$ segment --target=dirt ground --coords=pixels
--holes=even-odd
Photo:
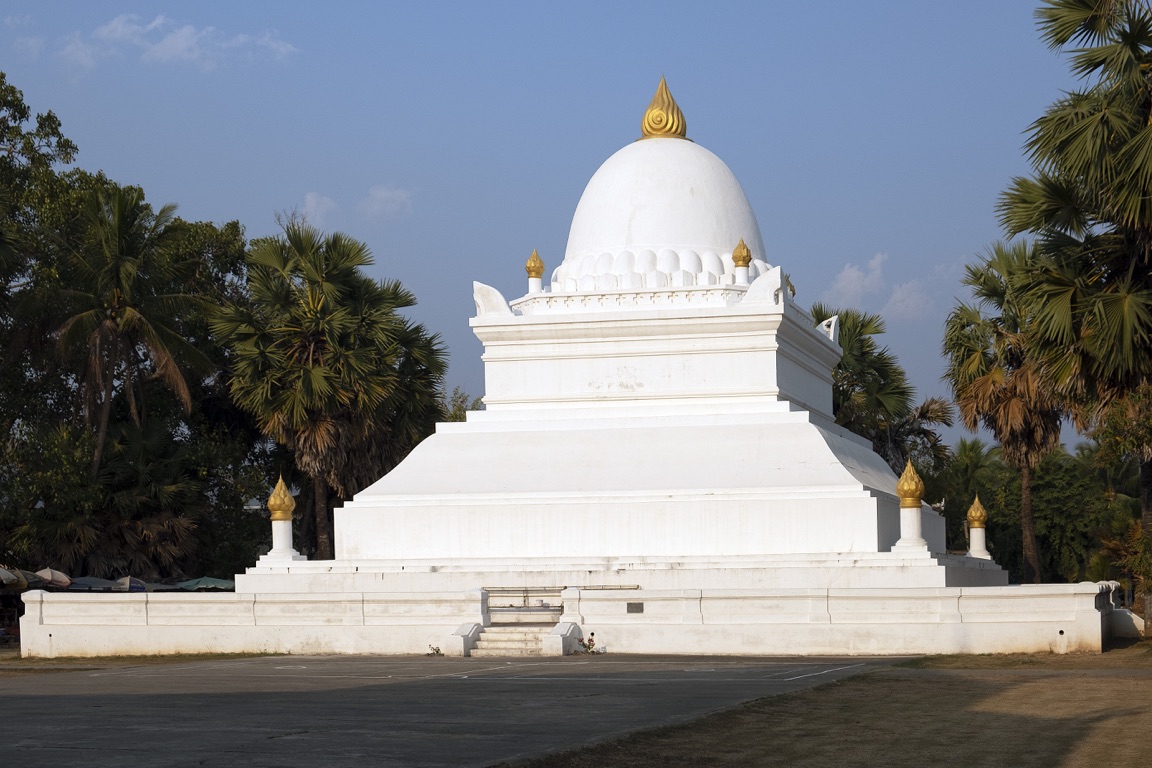
[[[1152,730],[1152,642],[1141,642],[1100,654],[933,657],[890,667],[800,693],[763,699],[689,723],[635,734],[614,742],[518,763],[516,768],[648,768],[658,766],[787,766],[794,768],[851,768],[857,766],[1012,766],[1022,768],[1138,767],[1152,764],[1142,735]]]
[[[1099,654],[944,656],[916,659],[803,692],[762,699],[685,724],[635,733],[619,740],[515,763],[515,768],[650,768],[670,766],[788,766],[792,768],[987,766],[1086,768],[1152,765],[1143,735],[1152,731],[1152,641],[1142,641]],[[0,655],[0,676],[183,662],[190,657],[146,657],[103,659],[24,660],[5,649]]]

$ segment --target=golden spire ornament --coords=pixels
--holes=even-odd
[[[750,266],[752,256],[750,250],[742,238],[732,253],[732,259],[735,267],[739,268],[743,267],[746,268]]]
[[[525,268],[529,278],[542,278],[545,268],[545,264],[538,254],[537,250],[533,249],[532,253],[526,263]]]
[[[271,521],[292,521],[295,504],[294,498],[288,490],[281,475],[268,501],[268,505]]]
[[[980,501],[977,494],[973,503],[967,513],[967,521],[970,529],[977,528],[982,529],[986,527],[987,519],[987,513]]]
[[[922,480],[912,465],[910,459],[898,481],[896,488],[901,508],[917,508],[921,506],[922,498],[925,488]]]
[[[686,139],[686,122],[683,114],[670,93],[663,75],[655,94],[642,119],[642,139],[657,138],[677,138]]]

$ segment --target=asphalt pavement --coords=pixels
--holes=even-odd
[[[753,699],[795,691],[864,672],[891,659],[811,659],[604,655],[545,659],[458,659],[438,657],[265,657],[82,669],[1,676],[0,763],[18,768],[85,766],[104,768],[163,766],[391,767],[488,766],[617,737],[631,731],[690,720]],[[21,662],[3,666],[26,668],[35,665]]]

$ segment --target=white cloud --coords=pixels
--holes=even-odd
[[[3,20],[4,26],[9,27],[27,26],[33,22],[33,17],[29,14],[25,14],[21,15],[13,15],[5,16]]]
[[[44,38],[36,37],[20,37],[15,40],[14,47],[17,53],[23,54],[33,59],[38,59],[43,48]]]
[[[291,54],[299,52],[299,49],[280,38],[278,32],[266,32],[258,37],[244,34],[237,35],[222,44],[222,47],[232,49],[262,49],[270,53],[278,60],[282,60]]]
[[[123,14],[95,30],[92,36],[109,43],[127,42],[142,46],[147,45],[147,34],[162,28],[167,22],[164,16],[157,16],[150,22],[146,24],[139,23],[139,18],[133,14]]]
[[[382,185],[376,185],[369,190],[368,195],[357,204],[357,209],[363,216],[373,219],[382,219],[410,212],[412,193],[408,190]]]
[[[89,70],[103,58],[135,49],[143,62],[166,64],[192,64],[206,71],[217,68],[230,54],[270,57],[281,60],[299,50],[279,37],[278,33],[268,32],[259,35],[237,34],[229,36],[212,26],[198,27],[159,15],[146,22],[135,14],[122,14],[95,29],[87,37],[78,32],[61,41],[60,56]]]
[[[885,320],[896,321],[910,321],[922,319],[927,317],[932,307],[932,303],[927,295],[924,283],[917,278],[903,283],[898,284],[891,289],[888,300],[879,313]]]
[[[339,209],[336,202],[330,198],[315,192],[307,192],[305,196],[302,211],[308,223],[322,230],[327,215]]]
[[[846,264],[836,276],[830,287],[821,294],[822,301],[836,308],[862,308],[867,298],[883,291],[885,284],[883,273],[883,265],[888,257],[886,253],[878,253],[872,257],[864,267],[854,264]]]
[[[142,57],[143,61],[174,62],[184,61],[194,63],[206,70],[215,68],[218,56],[213,47],[205,44],[215,30],[210,27],[199,30],[189,25],[185,25],[168,33],[157,42],[146,45]]]
[[[63,39],[58,55],[66,61],[85,69],[92,69],[101,58],[108,54],[100,48],[82,39],[79,33],[74,33]]]

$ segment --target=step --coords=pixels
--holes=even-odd
[[[470,657],[477,657],[501,658],[514,657],[528,657],[543,656],[542,648],[524,649],[518,649],[514,651],[509,649],[496,649],[476,647],[470,651]]]
[[[489,608],[489,614],[493,624],[548,624],[554,626],[559,620],[562,613],[562,607],[547,607],[515,608]]]

